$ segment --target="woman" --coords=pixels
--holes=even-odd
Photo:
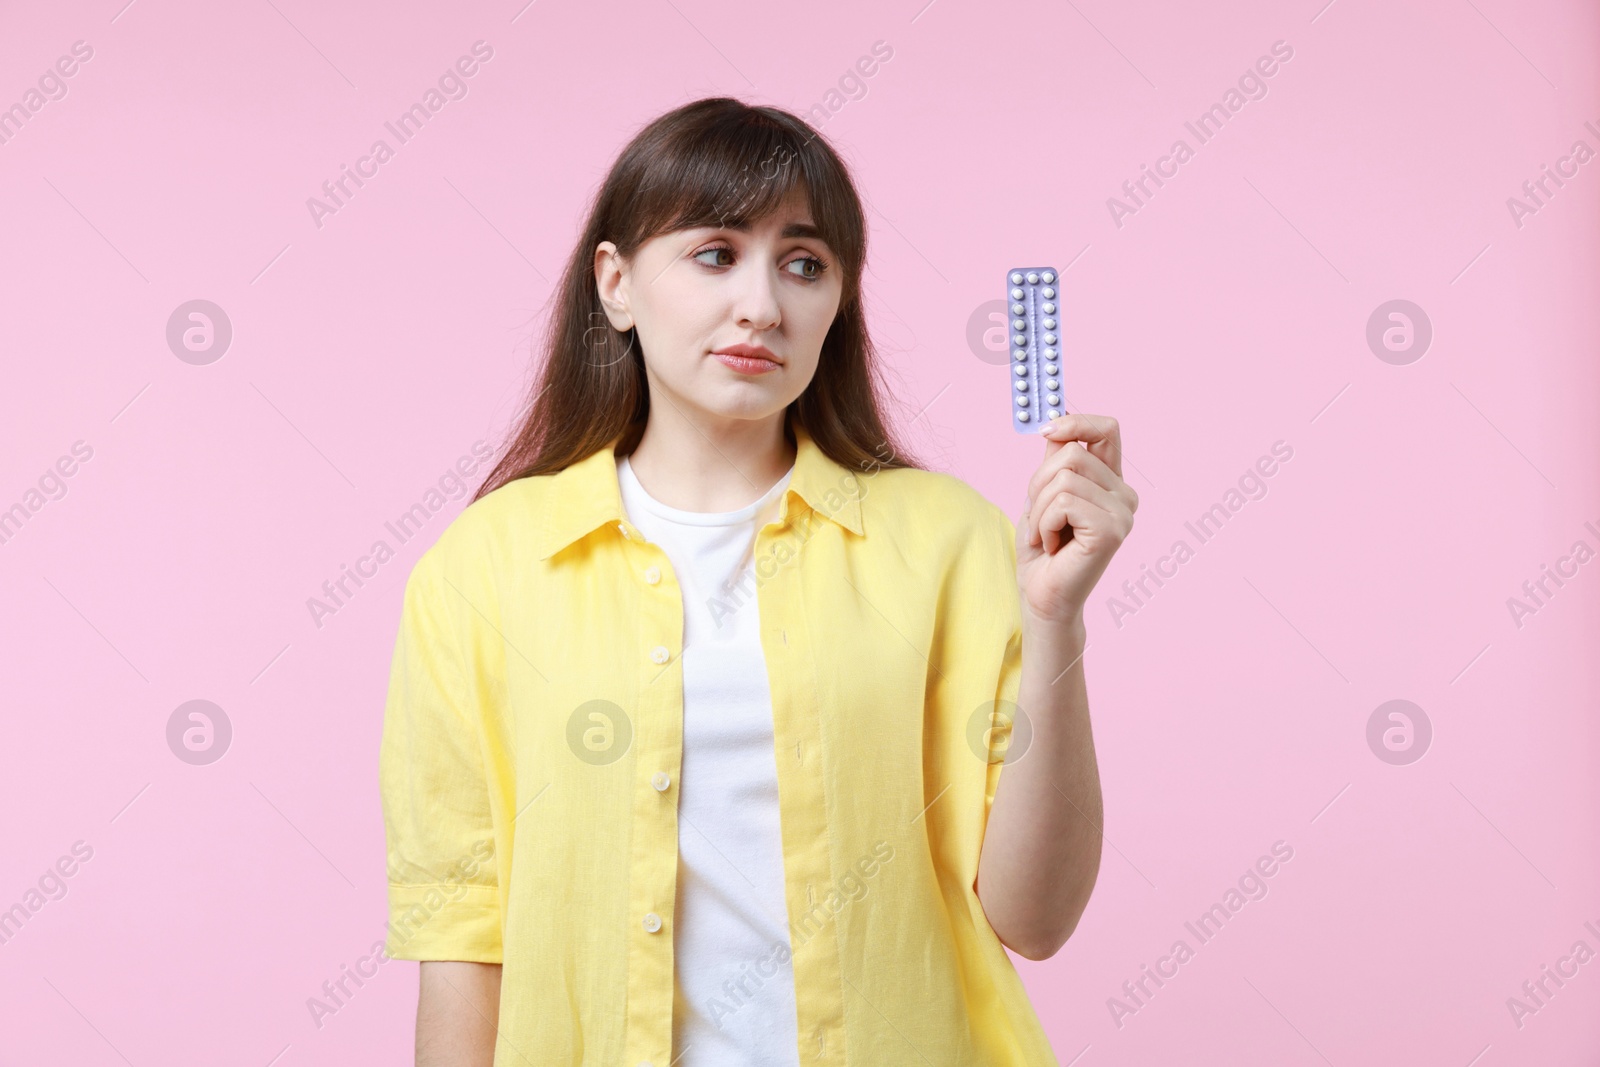
[[[610,170],[560,284],[541,377],[518,435],[471,503],[417,563],[407,583],[380,754],[390,885],[389,957],[422,960],[416,1062],[428,1065],[1030,1065],[1057,1062],[1003,945],[1035,961],[1052,956],[1075,928],[1099,871],[1101,800],[1081,664],[1085,599],[1129,529],[1138,498],[1120,477],[1120,439],[1113,419],[1068,414],[1050,427],[1019,526],[962,481],[912,464],[883,425],[860,288],[865,256],[863,210],[844,165],[823,140],[790,113],[718,97],[673,110],[641,131]]]

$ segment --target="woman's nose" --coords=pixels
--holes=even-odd
[[[754,330],[767,330],[777,326],[781,318],[781,310],[777,296],[776,285],[777,281],[772,270],[763,268],[749,271],[738,297],[737,314],[740,324]]]

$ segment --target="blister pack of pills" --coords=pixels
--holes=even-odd
[[[1009,312],[1013,427],[1017,433],[1037,434],[1050,420],[1063,414],[1061,338],[1057,273],[1050,267],[1012,269],[1007,276],[1007,304]]]

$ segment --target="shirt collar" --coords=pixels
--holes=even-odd
[[[552,476],[536,529],[534,550],[543,561],[601,526],[620,522],[624,517],[616,468],[615,448],[621,439],[620,435],[610,443]],[[779,520],[788,521],[792,495],[798,497],[807,508],[828,518],[859,536],[865,536],[860,503],[864,488],[859,475],[828,457],[799,424],[792,424],[797,450],[793,475],[781,499]]]

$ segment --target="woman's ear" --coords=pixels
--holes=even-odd
[[[598,294],[607,318],[617,332],[625,332],[633,327],[633,320],[627,306],[628,275],[626,262],[617,252],[616,244],[604,240],[597,245],[594,257],[594,270]]]

